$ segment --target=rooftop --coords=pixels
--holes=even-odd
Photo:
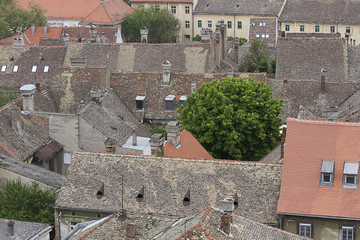
[[[43,223],[28,222],[22,221],[12,220],[15,224],[14,225],[14,236],[9,236],[7,233],[7,224],[10,220],[8,219],[0,219],[0,239],[3,240],[25,240],[32,239],[37,234],[43,232],[43,233],[51,231],[51,227],[49,224]]]

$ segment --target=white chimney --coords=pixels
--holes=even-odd
[[[31,84],[27,84],[23,86],[20,89],[23,100],[23,111],[33,111],[34,109],[34,95],[36,87],[35,85]]]
[[[162,85],[170,85],[170,79],[171,63],[167,60],[166,59],[162,65],[163,72],[163,76]]]
[[[164,156],[164,148],[163,143],[164,145],[164,140],[165,140],[162,134],[155,134],[151,136],[150,142],[151,150],[151,154],[157,156]]]
[[[224,211],[222,214],[220,224],[220,230],[229,235],[230,234],[232,219],[232,213],[234,210],[234,199],[232,198],[227,198],[223,200],[223,203]]]
[[[47,35],[48,30],[46,25],[45,27],[44,25],[43,30],[44,28],[44,35]]]
[[[172,142],[175,146],[178,146],[180,143],[180,132],[181,126],[178,121],[171,121],[167,124],[166,128],[167,134],[167,140]]]
[[[36,29],[35,25],[31,25],[31,35],[34,35],[35,33],[35,29]]]
[[[144,27],[140,29],[141,39],[141,43],[146,43],[148,42],[147,37],[148,39],[148,30],[144,25]]]

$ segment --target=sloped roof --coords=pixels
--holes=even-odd
[[[335,0],[331,1],[321,0],[287,0],[279,20],[283,22],[297,22],[318,23],[337,24],[335,23],[346,24],[360,24],[360,0],[345,1],[347,0]]]
[[[354,123],[335,122],[321,121],[312,121],[296,119],[288,119],[287,124],[287,131],[283,172],[280,195],[277,212],[283,214],[287,214],[310,215],[324,217],[330,217],[353,218],[360,219],[360,204],[357,203],[360,196],[360,189],[346,189],[342,188],[344,163],[359,163],[360,147],[359,148],[360,136],[360,123]],[[335,168],[333,186],[321,186],[320,183],[322,161],[335,161]]]
[[[182,144],[178,147],[174,146],[174,144],[168,141],[164,147],[164,157],[181,158],[203,159],[213,159],[209,153],[206,150],[193,136],[190,132],[185,129],[180,133],[180,144]]]
[[[199,13],[204,14],[228,14],[251,15],[269,15],[276,16],[278,15],[283,4],[285,0],[239,0],[229,0],[225,1],[209,0],[199,0],[194,10],[194,15]]]
[[[192,4],[193,0],[131,0],[128,2],[132,3],[132,2],[136,3],[134,2],[139,3],[146,3],[161,2],[181,2],[179,3],[186,2],[191,2]]]
[[[7,224],[10,220],[11,219],[5,219],[1,218],[0,221],[0,239],[5,240],[19,240],[30,239],[36,235],[36,234],[41,232],[46,229],[46,231],[50,232],[51,231],[51,227],[49,224],[45,223],[27,222],[23,221],[11,220],[12,221],[15,223],[14,228],[14,236],[9,236],[7,233]]]
[[[33,35],[31,32],[31,27],[30,27],[23,33],[23,37],[25,46],[30,46],[28,47],[35,46],[39,46],[40,39],[43,38],[60,38],[61,36],[61,29],[63,28],[55,27],[47,27],[47,34],[44,34],[44,27],[35,27],[35,32]],[[15,35],[2,40],[0,40],[0,45],[12,45],[14,42],[14,38],[19,36]]]
[[[56,207],[111,212],[118,212],[122,197],[121,178],[123,176],[124,207],[131,212],[151,212],[155,214],[162,214],[176,216],[181,216],[190,212],[212,205],[216,205],[226,197],[238,193],[240,207],[234,212],[261,222],[277,222],[275,212],[280,184],[282,165],[254,162],[246,162],[223,160],[212,160],[165,158],[149,156],[82,152],[75,152],[68,173],[67,178],[61,189],[60,194],[56,202]],[[189,207],[183,207],[182,201],[189,188],[191,193],[191,203]],[[96,199],[96,193],[103,182],[104,184],[104,196],[100,199]],[[144,185],[144,200],[138,204],[136,197]]]
[[[65,34],[69,34],[70,36],[70,41],[77,42],[79,37],[83,38],[81,39],[83,40],[90,39],[90,28],[88,27],[67,27],[62,29],[64,33]],[[114,38],[115,34],[118,30],[118,28],[116,27],[96,27],[97,32],[100,33],[104,33],[104,34],[106,38],[109,42],[115,43],[116,39]]]

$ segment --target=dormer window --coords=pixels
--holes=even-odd
[[[145,96],[137,96],[135,99],[135,109],[138,110],[144,110]]]
[[[185,100],[186,102],[187,97],[184,95],[180,97],[179,102],[179,108],[182,104],[182,106],[186,107]]]
[[[322,161],[321,170],[321,176],[320,185],[327,186],[333,186],[334,172],[334,162],[330,161]]]
[[[349,163],[345,162],[344,164],[343,181],[343,188],[347,188],[356,189],[358,188],[358,180],[359,164],[357,163]]]
[[[44,73],[48,73],[49,71],[49,66],[47,65],[45,66],[44,67],[43,73],[44,71]]]
[[[6,65],[2,65],[1,68],[1,72],[5,72],[7,67]]]
[[[165,99],[165,111],[173,111],[175,108],[175,95],[168,95]]]
[[[37,65],[33,65],[31,71],[31,72],[35,73],[37,70]]]

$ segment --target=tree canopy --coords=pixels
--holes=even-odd
[[[35,181],[30,185],[22,184],[19,178],[18,180],[10,180],[5,184],[1,186],[0,197],[0,218],[4,218],[16,220],[47,223],[54,226],[54,212],[53,207],[55,203],[55,197],[53,192],[49,190],[40,190],[38,185]]]
[[[153,6],[149,8],[142,7],[136,8],[134,12],[126,16],[123,21],[122,26],[122,32],[125,38],[129,42],[140,42],[141,38],[140,29],[145,26],[148,30],[148,43],[166,43],[175,42],[178,35],[180,29],[180,25],[179,20],[174,17],[168,10],[164,9],[159,9]]]
[[[191,132],[194,136],[214,158],[225,159],[248,160],[246,161],[258,160],[265,155],[275,147],[280,139],[279,129],[282,123],[282,119],[277,116],[281,113],[282,105],[282,100],[278,100],[273,97],[269,87],[265,84],[261,82],[256,82],[252,79],[248,80],[226,77],[219,80],[214,80],[211,82],[202,84],[198,91],[188,96],[186,103],[186,107],[182,107],[178,110],[180,114],[179,120],[184,128]]]
[[[0,0],[0,39],[2,39],[19,33],[24,31],[32,25],[39,26],[44,26],[48,23],[45,15],[45,10],[41,6],[36,4],[33,2],[29,2],[29,10],[24,9],[16,4],[15,0]]]

